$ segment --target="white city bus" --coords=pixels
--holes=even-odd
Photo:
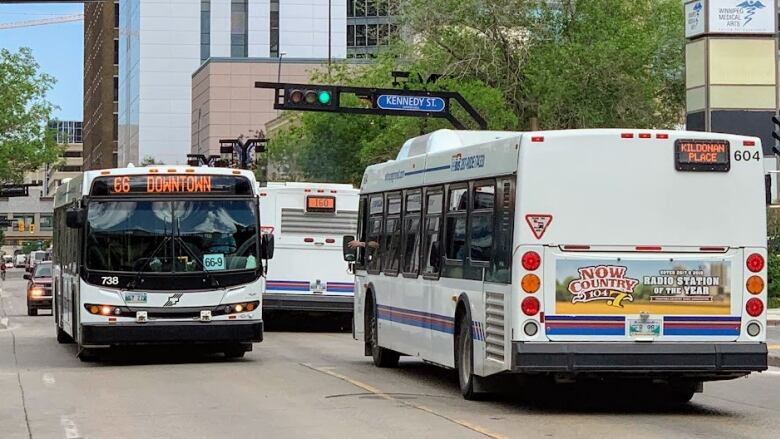
[[[63,182],[56,192],[54,204],[54,312],[59,343],[78,342],[80,357],[90,358],[100,348],[126,344],[193,343],[210,346],[224,352],[227,357],[240,357],[264,336],[261,308],[264,284],[261,257],[272,255],[272,239],[261,239],[255,177],[251,172],[222,168],[165,166],[157,168],[134,167],[85,172],[80,176]]]
[[[417,356],[430,363],[457,369],[462,395],[470,399],[503,376],[566,379],[618,377],[656,383],[670,401],[687,402],[705,381],[735,378],[766,369],[766,225],[761,144],[757,138],[699,132],[603,129],[541,132],[479,132],[442,130],[406,141],[396,160],[368,167],[362,180],[358,239],[366,243],[365,251],[344,250],[346,260],[356,259],[355,333],[378,367],[396,366],[400,354]]]
[[[358,190],[347,184],[317,183],[270,183],[259,189],[262,224],[265,232],[273,234],[275,243],[274,265],[268,267],[264,304],[264,311],[317,311],[347,313],[353,313],[353,298],[354,276],[350,273],[341,256],[343,236],[354,236],[357,229]]]

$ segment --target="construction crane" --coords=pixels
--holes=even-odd
[[[83,21],[84,17],[84,14],[72,14],[74,15],[69,15],[47,18],[14,22],[0,23],[0,30],[18,28],[38,26],[71,22]]]

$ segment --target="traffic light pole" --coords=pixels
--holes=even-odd
[[[487,122],[458,92],[441,91],[407,90],[329,85],[315,85],[257,81],[254,88],[275,89],[274,102],[274,109],[283,110],[316,111],[350,114],[443,118],[448,120],[456,129],[468,129],[451,111],[451,101],[457,102],[462,107],[481,130],[487,130]],[[343,106],[341,96],[350,94],[370,102],[370,107]],[[307,99],[310,93],[315,93],[315,99]]]

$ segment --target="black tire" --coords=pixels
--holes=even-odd
[[[95,362],[99,360],[99,357],[96,351],[79,347],[79,351],[77,355],[81,362]]]
[[[70,344],[74,343],[74,342],[73,338],[64,331],[58,326],[56,328],[56,338],[58,343],[63,344]]]
[[[692,385],[680,385],[676,386],[672,386],[670,390],[666,393],[665,399],[674,404],[686,404],[690,402],[696,392],[695,393],[696,388]]]
[[[400,355],[398,352],[379,346],[378,339],[378,324],[376,314],[376,309],[372,301],[370,308],[370,313],[367,320],[368,320],[366,339],[368,340],[374,365],[381,368],[388,368],[397,367],[399,361]]]
[[[473,343],[471,331],[471,323],[465,314],[459,319],[459,329],[456,342],[455,360],[461,394],[465,400],[474,400],[478,399],[478,393],[475,392],[474,385],[475,378],[473,372]]]
[[[27,311],[27,315],[30,316],[37,316],[38,314],[38,309],[33,307],[30,307],[28,304]]]

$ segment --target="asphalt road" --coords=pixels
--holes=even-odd
[[[491,401],[473,402],[462,400],[457,391],[454,373],[405,358],[398,369],[376,369],[348,333],[321,327],[311,333],[311,319],[266,333],[266,340],[240,361],[178,349],[122,350],[97,363],[81,363],[75,356],[75,346],[56,344],[51,316],[26,317],[21,273],[15,271],[2,286],[0,305],[8,319],[6,329],[0,329],[0,439],[33,438],[486,438],[730,438],[780,438],[780,369],[743,379],[705,385],[705,392],[683,407],[642,404],[642,395],[621,388],[611,392],[573,390],[562,387],[545,388]]]

